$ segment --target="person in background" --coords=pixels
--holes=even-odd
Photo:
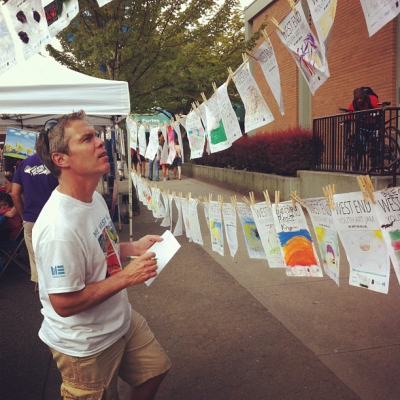
[[[351,112],[356,111],[360,111],[373,109],[380,108],[379,101],[378,97],[371,95],[367,93],[361,87],[355,89],[353,93],[353,100],[348,109]]]
[[[48,345],[62,376],[61,394],[66,399],[118,399],[118,375],[131,386],[131,399],[154,399],[160,385],[171,366],[170,360],[152,333],[145,319],[131,308],[126,288],[132,285],[138,285],[157,275],[157,263],[154,252],[148,251],[152,245],[163,240],[159,235],[147,235],[137,241],[120,242],[103,197],[96,190],[100,178],[109,171],[110,166],[103,140],[97,137],[94,128],[88,124],[83,110],[46,123],[38,139],[37,151],[46,166],[59,180],[59,184],[44,207],[33,229],[33,244],[38,268],[40,297],[44,319],[39,332],[40,338]],[[138,256],[122,269],[120,260],[126,260],[129,255]]]
[[[153,160],[149,162],[149,173],[148,178],[151,182],[153,179],[153,166],[155,170],[155,177],[156,181],[159,181],[159,164],[160,166],[162,148],[164,141],[163,135],[162,135],[160,131],[158,138],[158,146],[156,154]]]
[[[29,255],[31,274],[31,281],[35,282],[35,291],[37,287],[38,278],[34,252],[32,246],[32,229],[45,203],[46,203],[52,192],[58,185],[58,181],[43,164],[37,154],[33,154],[21,162],[14,175],[11,191],[11,196],[15,207],[19,215],[23,222],[24,230],[24,236]]]
[[[0,192],[0,215],[4,215],[7,219],[4,224],[1,228],[0,233],[0,239],[13,241],[17,238],[20,231],[22,227],[22,221],[16,209],[13,204],[11,196],[9,193]]]
[[[138,158],[138,154],[136,149],[131,148],[131,164],[132,164],[135,171],[137,172]]]
[[[173,168],[173,175],[175,180],[177,177],[177,171],[178,173],[178,179],[181,180],[181,175],[182,157],[181,148],[177,139],[174,140],[174,145],[176,153],[172,166]]]

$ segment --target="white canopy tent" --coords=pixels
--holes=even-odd
[[[128,83],[121,81],[111,81],[88,76],[69,69],[61,65],[51,58],[37,54],[26,61],[22,61],[16,66],[0,76],[0,130],[5,133],[6,127],[17,127],[23,129],[39,130],[48,119],[56,117],[83,109],[87,114],[89,123],[99,130],[104,130],[106,126],[113,125],[121,117],[126,117],[130,111],[130,103]]]
[[[85,75],[69,69],[57,63],[54,59],[37,54],[26,61],[24,61],[0,76],[0,126],[17,126],[22,128],[39,127],[43,125],[45,121],[51,118],[83,109],[89,117],[89,121],[94,125],[102,126],[111,124],[114,120],[113,116],[125,117],[130,111],[129,91],[127,82],[105,80]]]

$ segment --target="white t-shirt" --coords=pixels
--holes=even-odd
[[[79,357],[93,355],[109,347],[128,331],[130,323],[131,307],[129,303],[126,290],[121,291],[102,303],[88,310],[69,317],[61,317],[54,310],[49,299],[49,294],[73,292],[82,290],[87,284],[104,280],[108,276],[107,267],[121,268],[119,256],[119,238],[110,217],[105,201],[99,193],[95,192],[91,203],[85,203],[54,190],[39,216],[33,228],[33,245],[38,272],[40,297],[44,319],[39,334],[40,338],[49,346],[65,354]]]

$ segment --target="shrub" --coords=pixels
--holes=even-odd
[[[313,149],[312,134],[311,129],[297,128],[292,128],[282,131],[277,131],[259,134],[255,136],[245,136],[234,142],[232,146],[226,150],[208,155],[205,153],[202,158],[194,160],[198,164],[223,168],[228,168],[288,176],[296,176],[297,170],[311,170]]]

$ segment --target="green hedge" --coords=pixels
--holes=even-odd
[[[214,153],[209,155],[205,152],[201,159],[195,159],[194,163],[203,165],[241,170],[245,170],[285,176],[296,176],[297,170],[310,170],[312,165],[313,143],[311,130],[298,127],[299,128],[292,128],[282,131],[277,131],[259,134],[255,136],[245,136],[234,142],[230,148],[220,152]]]

